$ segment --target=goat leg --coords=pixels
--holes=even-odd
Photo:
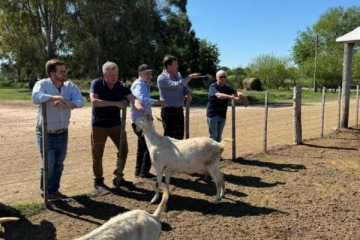
[[[156,191],[155,195],[151,201],[152,204],[156,203],[159,198],[159,191],[161,184],[162,178],[162,174],[158,172],[157,173],[156,187]]]

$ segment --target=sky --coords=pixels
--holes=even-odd
[[[218,47],[220,54],[220,66],[225,66],[230,68],[245,67],[258,56],[266,54],[273,54],[278,57],[287,57],[291,56],[291,51],[299,32],[305,31],[307,27],[311,27],[320,19],[321,15],[331,8],[341,6],[345,8],[353,6],[360,6],[360,0],[188,0],[187,7],[187,12],[192,25],[192,29],[196,32],[196,36],[201,39],[205,39]]]

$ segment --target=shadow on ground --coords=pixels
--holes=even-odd
[[[0,239],[22,240],[33,239],[42,240],[55,239],[56,235],[56,229],[53,223],[46,220],[42,220],[39,225],[33,224],[15,209],[10,207],[6,207],[8,208],[4,210],[2,207],[0,210],[0,217],[17,217],[21,219],[15,222],[11,222],[3,224],[5,228],[5,233],[0,233]]]
[[[291,172],[305,169],[307,168],[303,165],[299,164],[283,164],[279,163],[267,162],[259,160],[250,160],[243,158],[239,157],[235,159],[234,158],[233,162],[238,163],[244,165],[252,166],[263,167],[280,171],[287,171]]]

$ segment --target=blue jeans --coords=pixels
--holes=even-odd
[[[207,117],[207,121],[209,129],[210,138],[218,142],[220,142],[222,138],[222,133],[226,122],[226,118],[217,115],[213,117]]]
[[[48,147],[48,189],[48,193],[52,194],[58,191],[60,187],[60,181],[64,167],[64,161],[66,157],[67,150],[68,136],[68,131],[66,130],[65,132],[58,134],[47,133]],[[43,156],[43,148],[42,144],[43,140],[42,136],[42,132],[36,131],[37,140],[41,156],[41,159]],[[40,188],[42,194],[43,192],[43,188],[44,162],[43,158],[41,162],[40,173]]]

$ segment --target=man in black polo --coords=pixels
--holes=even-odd
[[[130,88],[118,80],[118,66],[112,62],[107,62],[102,66],[103,76],[92,81],[90,89],[90,99],[93,105],[92,112],[92,127],[91,142],[93,163],[94,181],[94,188],[97,190],[103,190],[108,188],[104,183],[102,160],[106,141],[109,136],[119,151],[117,156],[121,162],[120,169],[115,169],[113,182],[116,186],[116,177],[118,171],[122,173],[125,166],[128,152],[128,145],[126,136],[126,132],[124,132],[122,146],[120,146],[121,121],[120,114],[120,109],[123,109],[126,105],[125,99],[130,101],[136,109],[142,112],[144,111],[143,107],[139,101],[132,95]],[[128,187],[133,187],[132,183],[121,179],[121,185]],[[123,148],[123,152],[119,148]],[[118,154],[122,152],[122,156]]]

